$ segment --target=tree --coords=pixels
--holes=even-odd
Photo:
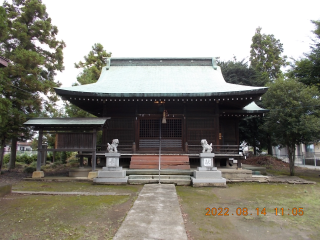
[[[311,48],[311,52],[305,54],[306,58],[305,58],[295,61],[293,65],[291,66],[292,68],[288,73],[289,78],[290,77],[295,78],[299,81],[307,85],[313,85],[317,86],[320,91],[320,21],[313,21],[311,22],[315,24],[316,28],[313,32],[316,36],[315,40],[314,38],[313,40],[313,44],[309,47]]]
[[[101,43],[97,43],[92,46],[92,49],[87,56],[84,56],[84,62],[80,61],[79,63],[75,63],[75,67],[79,69],[83,69],[81,73],[77,77],[77,82],[73,86],[89,84],[97,82],[101,74],[102,67],[105,66],[105,58],[110,57],[112,53],[107,53]],[[89,113],[70,103],[65,102],[65,108],[66,114],[70,117],[95,117]]]
[[[111,57],[112,53],[107,53],[103,46],[99,43],[95,43],[92,47],[92,49],[87,56],[84,56],[85,61],[84,62],[80,61],[79,64],[75,63],[75,67],[79,69],[82,68],[83,72],[78,75],[77,80],[79,84],[83,85],[87,84],[94,83],[99,79],[101,72],[103,66],[105,66],[105,58],[110,57]]]
[[[266,117],[264,127],[273,137],[278,144],[287,147],[289,160],[290,171],[290,175],[294,176],[295,149],[296,145],[303,143],[305,144],[316,141],[320,139],[320,120],[319,122],[320,110],[319,108],[320,104],[319,92],[315,86],[307,86],[293,79],[278,79],[273,82],[275,83],[270,83],[268,92],[264,96],[262,100],[264,105],[270,110]]]
[[[266,83],[265,78],[262,77],[261,73],[249,66],[245,59],[239,61],[234,57],[234,61],[218,62],[225,80],[229,83],[253,86],[264,86]],[[254,152],[255,156],[257,148],[261,149],[267,147],[267,141],[268,137],[266,132],[261,129],[264,119],[255,117],[250,117],[242,119],[239,123],[239,137],[241,142],[243,141],[247,142],[251,146],[253,146]]]
[[[53,88],[58,87],[61,83],[53,81],[57,71],[63,71],[63,50],[65,43],[56,39],[58,31],[57,27],[51,24],[51,19],[46,11],[46,7],[41,0],[13,0],[11,4],[5,1],[3,5],[6,12],[7,18],[8,33],[0,44],[0,48],[5,57],[10,60],[8,67],[0,70],[1,83],[3,83],[0,96],[10,102],[11,108],[7,114],[7,118],[1,126],[0,134],[2,139],[12,138],[12,146],[15,146],[17,140],[24,140],[31,137],[31,130],[23,125],[27,118],[46,115],[53,111],[55,101],[58,99],[54,92]],[[13,158],[10,164],[10,168],[14,167],[14,154],[10,154]]]
[[[0,41],[2,41],[7,37],[8,31],[7,17],[6,12],[4,8],[0,6]]]
[[[251,86],[264,86],[267,82],[262,78],[261,74],[247,64],[249,63],[244,59],[238,62],[235,56],[233,61],[222,61],[218,63],[220,67],[225,80],[229,83],[236,84]]]
[[[255,35],[252,38],[252,42],[251,46],[250,57],[251,65],[254,69],[262,74],[262,78],[266,80],[263,81],[272,81],[281,76],[281,67],[287,65],[286,60],[287,56],[281,56],[283,52],[283,44],[277,39],[272,35],[261,34],[261,27],[257,27]]]
[[[0,126],[1,130],[6,124],[7,122],[7,110],[9,110],[9,112],[11,108],[11,104],[9,100],[1,97],[1,94],[0,97]],[[7,22],[7,18],[6,13],[4,8],[0,6],[0,42],[1,42],[7,37],[8,31]],[[0,173],[3,161],[4,154],[5,140],[4,138],[0,138],[0,149],[1,147],[0,156]],[[4,79],[3,73],[1,70],[0,75],[0,93],[2,92],[3,88],[2,86],[5,84],[3,79]]]

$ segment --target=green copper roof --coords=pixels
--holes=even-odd
[[[24,125],[35,126],[51,126],[64,127],[85,126],[100,126],[105,124],[106,120],[111,118],[33,118],[24,123]]]
[[[270,110],[262,108],[258,106],[255,102],[251,102],[251,103],[244,107],[243,110],[244,110],[249,113],[263,112],[267,112]]]
[[[190,97],[220,96],[254,94],[261,95],[267,91],[267,87],[255,87],[226,83],[222,75],[220,67],[215,66],[215,60],[211,58],[194,58],[156,59],[110,59],[111,63],[107,67],[103,67],[101,75],[99,79],[96,83],[71,87],[56,88],[57,95],[66,96],[84,96],[107,97]]]

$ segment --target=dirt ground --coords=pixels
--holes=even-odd
[[[257,166],[263,166],[270,169],[270,168],[275,169],[280,169],[289,168],[289,164],[282,161],[281,160],[271,156],[265,155],[267,156],[260,156],[247,158],[247,159],[242,162],[245,164]]]

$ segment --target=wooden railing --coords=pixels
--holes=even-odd
[[[136,151],[136,147],[134,141],[133,143],[129,144],[131,143],[126,143],[119,145],[117,149],[118,149],[118,152],[125,153],[135,153]],[[107,145],[97,145],[97,152],[107,152]]]
[[[212,145],[213,151],[212,149],[212,153],[219,154],[237,154],[242,153],[242,148],[238,145]],[[125,143],[118,146],[118,151],[122,153],[136,153],[136,146],[134,142],[132,143]],[[199,143],[199,145],[188,145],[186,142],[185,148],[185,152],[189,154],[198,154],[202,152],[202,147]],[[107,150],[107,145],[97,145],[97,152],[106,152]]]
[[[213,151],[212,149],[212,153],[219,154],[239,154],[240,151],[242,154],[242,148],[238,145],[212,145]],[[199,145],[190,145],[186,144],[186,152],[191,154],[200,153],[202,152],[202,147],[199,143]]]

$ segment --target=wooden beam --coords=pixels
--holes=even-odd
[[[37,171],[41,171],[41,167],[42,153],[43,155],[42,150],[42,146],[43,130],[41,129],[39,130],[38,143],[38,148],[37,163]]]
[[[93,143],[94,151],[92,153],[92,171],[95,171],[96,169],[96,138],[97,136],[96,129],[93,129]]]

